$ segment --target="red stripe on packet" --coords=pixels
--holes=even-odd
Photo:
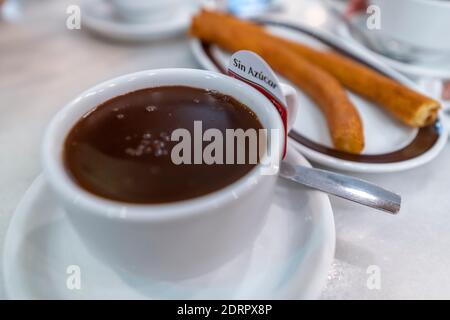
[[[251,81],[245,78],[244,78],[230,70],[228,70],[228,75],[234,78],[244,82],[248,84],[256,89],[260,92],[267,98],[270,100],[277,110],[282,120],[284,127],[284,137],[285,135],[284,143],[283,158],[285,157],[287,149],[287,108],[273,95],[263,87],[258,84]]]

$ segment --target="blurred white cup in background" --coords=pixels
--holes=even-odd
[[[161,21],[168,18],[173,14],[178,11],[185,1],[179,0],[106,0],[114,9],[119,17],[123,19],[131,22],[135,21],[139,22],[144,21],[150,22]]]
[[[433,51],[444,51],[450,55],[450,43],[449,39],[450,25],[450,1],[436,0],[370,0],[369,3],[379,7],[381,15],[381,31],[393,39],[423,49]]]

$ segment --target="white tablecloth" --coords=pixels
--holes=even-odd
[[[15,22],[0,22],[0,254],[2,254],[5,233],[14,210],[27,188],[40,172],[39,150],[42,135],[51,116],[68,101],[83,90],[103,80],[126,73],[146,69],[166,67],[199,67],[189,48],[187,39],[183,37],[146,44],[132,44],[118,43],[96,38],[84,30],[69,30],[65,27],[66,9],[70,1],[29,1],[21,19]],[[403,206],[400,216],[391,216],[341,200],[331,199],[335,215],[337,238],[335,261],[330,271],[329,280],[322,295],[324,299],[339,298],[389,298],[450,298],[450,172],[449,168],[450,150],[448,146],[437,159],[419,168],[399,173],[381,174],[356,174],[356,176],[378,183],[403,195]],[[370,290],[367,285],[368,277],[368,266],[377,265],[381,276],[381,288]],[[301,6],[297,3],[291,6],[290,16],[300,17],[302,13]],[[4,297],[2,277],[0,283],[0,298]]]

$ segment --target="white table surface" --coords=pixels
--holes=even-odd
[[[0,22],[0,257],[2,257],[4,237],[13,212],[27,188],[40,172],[39,149],[42,135],[51,116],[68,101],[83,90],[103,80],[126,73],[146,69],[166,67],[199,67],[188,46],[187,39],[183,37],[146,44],[118,43],[97,38],[83,30],[68,30],[65,26],[67,5],[77,1],[42,0],[28,2],[22,17],[14,22]],[[379,174],[354,174],[359,177],[378,183],[403,195],[403,207],[400,215],[396,216],[381,213],[341,200],[331,199],[335,215],[337,238],[335,260],[329,274],[329,279],[322,295],[324,299],[340,298],[344,299],[439,298],[450,298],[450,154],[448,145],[437,159],[419,168],[399,173]],[[379,266],[381,273],[381,290],[369,290],[366,283],[368,278],[367,268],[372,265]],[[297,17],[302,13],[301,5],[291,5],[290,15]],[[4,298],[3,276],[0,281],[0,298]]]

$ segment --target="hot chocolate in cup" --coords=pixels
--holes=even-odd
[[[77,233],[90,251],[114,269],[129,274],[164,279],[177,279],[191,277],[217,268],[251,246],[264,224],[274,193],[278,167],[282,157],[285,139],[283,123],[276,108],[262,93],[241,81],[218,73],[192,69],[161,69],[144,71],[126,75],[104,82],[80,94],[57,113],[47,128],[42,147],[42,161],[46,178]],[[261,158],[254,168],[235,181],[216,190],[202,195],[178,201],[159,203],[134,203],[109,199],[88,191],[78,184],[67,168],[64,161],[65,143],[72,128],[98,106],[113,98],[143,89],[178,86],[209,90],[235,99],[250,109],[257,117],[264,129],[284,133],[275,136],[275,140],[269,141]],[[291,91],[288,104],[296,104]]]

